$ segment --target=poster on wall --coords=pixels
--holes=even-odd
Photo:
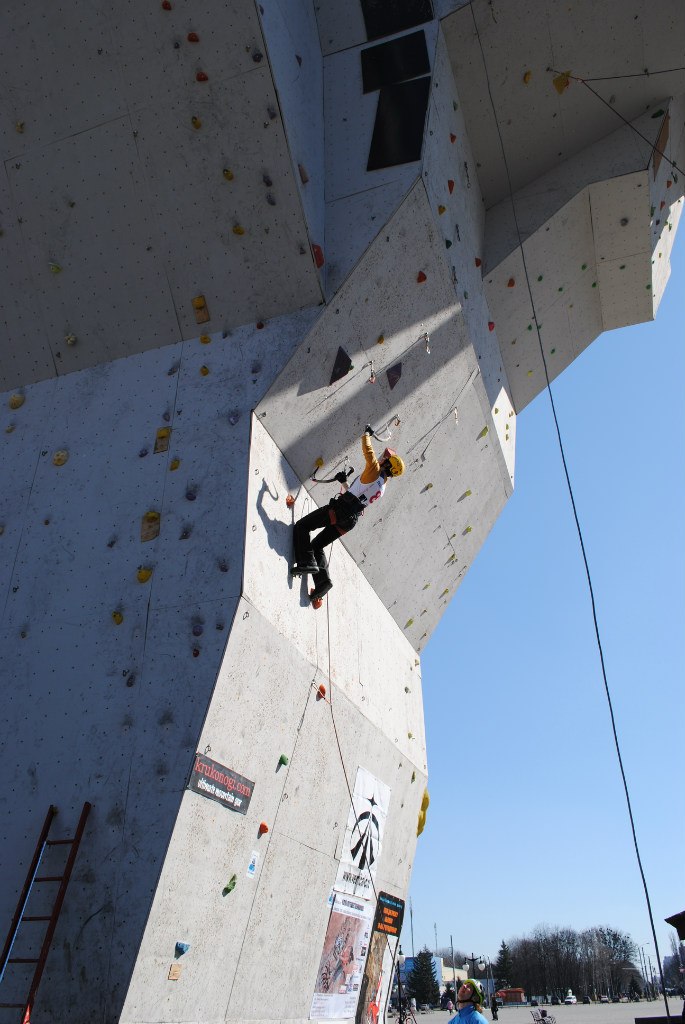
[[[372,929],[373,904],[363,899],[357,899],[335,892],[325,938],[309,1016],[311,1020],[331,1020],[349,1018],[355,1015],[360,992],[360,987]]]
[[[187,788],[208,798],[217,801],[227,808],[243,814],[247,812],[255,783],[199,752],[195,754],[195,759],[188,783]]]
[[[338,891],[370,899],[374,899],[373,880],[380,855],[384,830],[390,801],[391,789],[363,767],[359,767],[356,776],[352,805],[349,812],[338,871],[334,887]]]
[[[360,988],[355,1024],[377,1024],[382,1018],[382,1009],[386,1001],[389,990],[395,950],[398,943],[403,920],[404,908],[404,900],[383,891],[379,892],[368,955]]]

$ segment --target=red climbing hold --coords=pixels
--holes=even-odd
[[[453,145],[456,141],[456,135],[452,133],[450,133],[450,140]]]
[[[515,285],[515,279],[511,277],[508,281],[507,286],[509,288],[513,288]]]
[[[417,275],[417,281],[418,283],[422,283],[426,281],[427,280],[427,276],[426,275],[423,271],[419,271]]]
[[[286,505],[289,509],[293,507],[295,503],[295,499],[293,495],[289,493],[286,497],[285,502],[286,500]]]
[[[452,194],[454,189],[454,181],[450,178],[447,183],[448,185],[448,190],[450,194]]]
[[[320,609],[323,603],[322,598],[314,598],[311,602],[312,606],[315,610]],[[319,699],[318,694],[316,699]]]
[[[666,182],[666,188],[670,188],[671,187],[673,183],[671,179],[668,179]]]
[[[260,330],[264,328],[265,325],[263,321],[257,321],[256,324],[256,329]]]
[[[258,831],[260,836],[264,834],[268,833],[269,829],[268,826],[265,822],[261,822]]]
[[[208,75],[202,71],[198,71],[196,74],[196,81],[200,82],[204,82],[208,81]]]
[[[326,695],[326,688],[324,684],[320,684],[317,691],[317,699],[325,699]],[[316,600],[321,600],[320,598]]]
[[[478,257],[476,257],[474,262],[476,267],[481,267],[482,263],[482,260]]]
[[[490,332],[494,331],[495,327],[495,323],[493,321],[489,321],[488,324],[488,328]]]
[[[312,243],[311,247],[317,269],[321,269],[323,267],[325,260],[322,248],[318,244]]]
[[[193,43],[199,43],[199,38],[198,34],[194,32],[190,32],[187,36],[187,41]]]
[[[161,5],[164,10],[169,11],[172,9],[172,5],[170,1],[171,0],[162,0],[162,4]]]
[[[662,210],[664,209],[665,205],[666,205],[664,200],[663,199],[660,203],[659,209]]]

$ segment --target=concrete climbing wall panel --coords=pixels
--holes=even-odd
[[[269,60],[294,170],[294,178],[304,210],[311,240],[323,248],[325,244],[324,147],[323,63],[313,5],[307,0],[296,3],[274,0],[258,7]]]
[[[683,208],[685,189],[685,181],[668,161],[672,161],[678,167],[685,165],[685,99],[679,95],[660,107],[664,112],[660,122],[659,133],[648,171],[650,198],[653,309],[656,313],[667,282],[670,276],[670,254]],[[660,156],[656,149],[661,151],[668,160]]]
[[[256,1019],[253,994],[263,975],[264,959],[273,963],[272,1018],[307,1019],[328,915],[328,896],[337,873],[350,797],[359,764],[390,787],[391,799],[375,885],[403,896],[408,885],[414,845],[412,840],[425,783],[425,755],[419,674],[413,651],[345,550],[336,552],[336,585],[323,608],[315,613],[293,590],[284,569],[280,535],[289,532],[289,513],[283,500],[293,474],[262,426],[255,421],[252,431],[244,589],[197,749],[256,783],[246,815],[234,813],[195,793],[185,792],[121,1018],[123,1024],[138,1024],[156,1014],[166,1021]],[[189,944],[178,982],[169,982],[168,973],[178,940]],[[264,493],[263,480],[271,500],[268,519],[252,512]],[[274,618],[274,604],[288,604],[290,617]],[[247,869],[256,852],[255,870]],[[265,575],[270,586],[258,587]],[[277,952],[289,948],[286,959]],[[261,821],[269,828],[260,835]]]
[[[116,1021],[185,783],[241,592],[251,409],[317,316],[315,310],[226,335],[212,334],[24,388],[0,397],[2,460],[8,482],[0,499],[0,577],[5,601],[1,627],[5,671],[14,684],[7,689],[3,727],[4,823],[2,917],[9,921],[49,803],[59,806],[58,835],[71,834],[85,799],[94,807],[41,992],[41,1011],[64,1020],[77,991],[84,1012]]]
[[[444,243],[433,226],[425,190],[418,184],[327,308],[256,412],[303,481],[312,473],[317,458],[323,458],[327,476],[342,464],[344,457],[360,472],[359,437],[367,421],[392,434],[391,444],[408,459],[409,474],[390,485],[382,506],[369,513],[345,542],[401,628],[411,619],[407,635],[413,644],[426,641],[443,605],[435,601],[419,605],[425,580],[440,582],[439,594],[452,593],[461,569],[462,576],[511,489],[510,473],[493,426],[493,406],[484,387],[475,342],[471,341],[444,252]],[[425,513],[433,505],[441,512],[447,547],[452,533],[470,527],[459,551],[436,549],[424,539]],[[343,347],[355,364],[348,374],[332,385],[329,380],[338,348]],[[456,500],[469,489],[476,498],[469,517],[475,522],[461,521],[465,506]],[[485,351],[482,336],[490,333],[487,321],[478,325],[478,346]],[[491,433],[483,446],[472,447],[484,429]],[[513,451],[512,432],[501,432]],[[319,501],[320,486],[308,490]],[[394,567],[392,575],[385,571],[389,558]],[[456,407],[459,432],[453,433]],[[424,332],[428,332],[430,352],[426,350]],[[422,523],[418,532],[410,523]]]

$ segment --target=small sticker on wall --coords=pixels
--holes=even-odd
[[[260,854],[256,851],[252,851],[251,857],[247,868],[246,877],[251,878],[255,877],[257,865],[258,863]]]
[[[182,965],[178,964],[172,964],[169,969],[168,980],[173,981],[178,980],[181,974],[182,970]]]

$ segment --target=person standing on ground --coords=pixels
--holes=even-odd
[[[498,1020],[498,1001],[494,991],[490,1002],[492,1017],[493,1022]]]
[[[458,1012],[448,1024],[488,1024],[487,1020],[482,1013],[484,999],[482,985],[474,979],[467,979],[460,985],[457,995]]]
[[[367,427],[361,443],[366,465],[361,474],[348,487],[346,474],[343,470],[334,477],[344,486],[342,492],[331,500],[328,505],[313,511],[299,520],[294,526],[294,543],[295,563],[291,568],[292,576],[298,576],[310,573],[314,576],[315,588],[310,595],[312,599],[321,597],[329,591],[332,586],[323,549],[353,529],[366,508],[383,496],[387,479],[401,475],[405,468],[403,461],[394,450],[386,448],[382,454],[380,460],[376,457],[370,438],[371,428]],[[312,540],[311,533],[316,530],[320,530]]]

